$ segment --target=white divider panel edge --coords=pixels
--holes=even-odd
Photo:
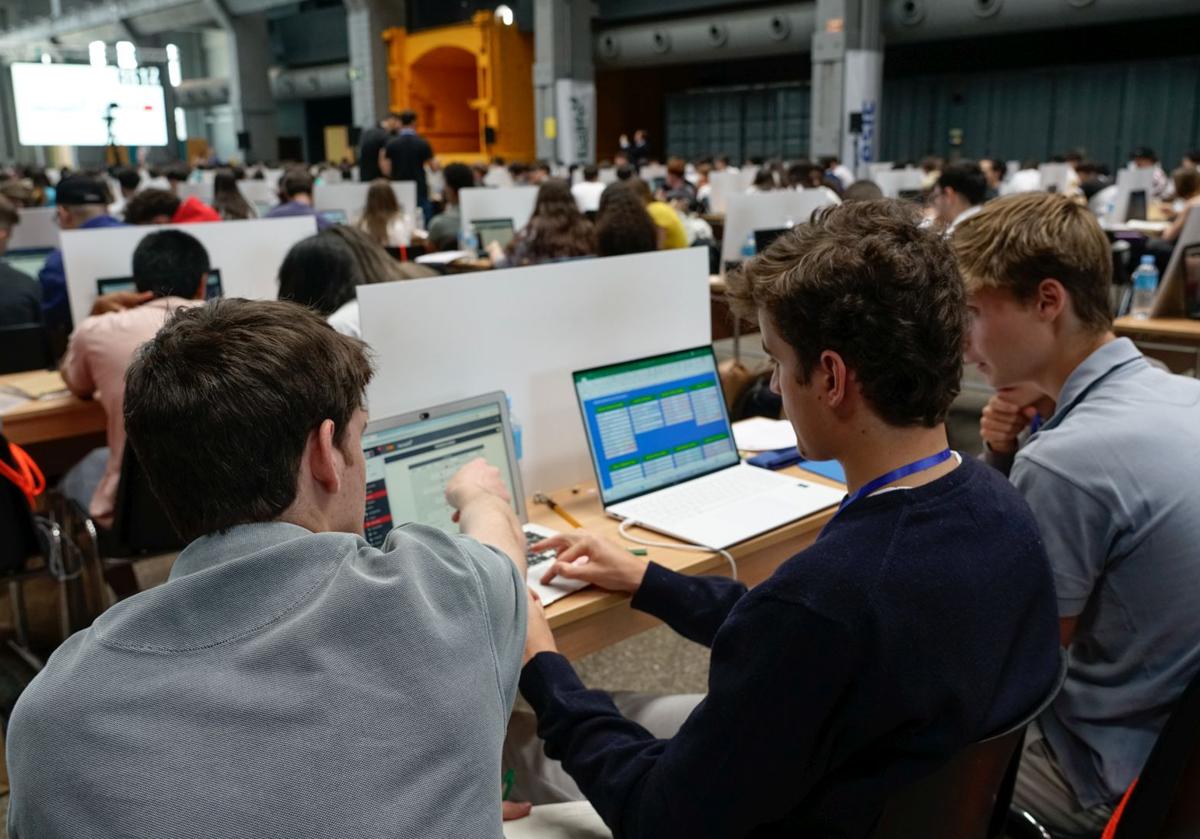
[[[815,210],[832,202],[827,191],[820,189],[806,190],[779,190],[764,192],[734,194],[729,196],[722,242],[722,263],[740,260],[742,247],[747,237],[756,230],[783,228],[789,220],[794,224],[807,223]]]
[[[314,208],[319,211],[342,210],[351,224],[357,223],[364,211],[370,183],[350,182],[343,182],[334,184],[319,184],[314,189]],[[390,183],[403,212],[414,218],[417,208],[417,187],[414,181],[398,181]]]
[[[20,221],[16,227],[12,229],[7,246],[8,250],[43,248],[53,248],[59,246],[60,230],[55,217],[57,212],[55,207],[19,208],[18,213]]]
[[[96,295],[96,279],[131,276],[133,252],[143,237],[153,231],[170,228],[182,230],[198,239],[208,251],[211,266],[220,270],[224,296],[254,299],[276,299],[278,290],[277,275],[279,267],[290,248],[297,242],[316,233],[315,216],[158,226],[131,226],[62,232],[62,244],[69,299],[74,323],[78,324],[89,314]]]
[[[514,230],[518,231],[525,227],[534,210],[538,188],[534,186],[513,186],[494,188],[475,187],[464,189],[459,194],[461,217],[461,231],[466,232],[475,219],[493,219],[512,218]]]
[[[917,190],[922,188],[924,174],[922,170],[914,168],[878,172],[874,179],[886,198],[900,198],[900,191]]]
[[[373,420],[502,389],[509,395],[523,431],[522,473],[526,492],[550,491],[594,478],[571,375],[573,371],[706,344],[711,341],[707,255],[702,247],[364,286],[359,288],[362,335],[375,354],[378,370],[368,389],[368,408]]]
[[[179,184],[176,194],[179,198],[186,201],[190,197],[194,197],[207,204],[211,204],[214,197],[214,186],[212,182],[191,182]]]
[[[1111,215],[1106,219],[1110,224],[1124,224],[1128,219],[1131,192],[1138,191],[1145,191],[1148,209],[1153,200],[1152,194],[1153,186],[1153,169],[1134,169],[1126,168],[1118,171],[1116,181],[1118,191]]]
[[[740,172],[727,170],[709,172],[709,181],[711,191],[709,197],[709,212],[716,214],[726,214],[728,207],[728,196],[741,192],[746,189],[742,184],[743,179]]]
[[[277,205],[280,201],[278,194],[278,182],[272,183],[268,180],[242,180],[237,182],[239,190],[245,199],[252,204],[266,204],[272,206]]]

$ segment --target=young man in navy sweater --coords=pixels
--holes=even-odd
[[[896,202],[876,201],[836,207],[778,240],[730,281],[730,296],[743,316],[756,316],[776,368],[771,387],[780,394],[805,458],[840,460],[847,475],[849,497],[812,546],[793,557],[753,591],[730,579],[675,574],[594,535],[570,532],[547,542],[561,552],[551,573],[634,594],[632,604],[712,650],[708,691],[669,739],[659,739],[619,711],[607,693],[586,689],[556,646],[543,616],[531,614],[520,689],[535,710],[546,755],[558,761],[615,834],[624,837],[867,836],[890,794],[939,766],[964,747],[1019,724],[1040,706],[1057,684],[1060,659],[1053,583],[1034,519],[1024,501],[996,471],[949,451],[943,420],[959,387],[966,320],[964,288],[946,245]]]

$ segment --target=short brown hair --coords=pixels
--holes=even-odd
[[[1091,330],[1104,331],[1112,326],[1110,293],[1112,278],[1111,246],[1091,210],[1061,195],[1049,193],[1026,193],[993,200],[956,228],[951,244],[969,293],[988,287],[1008,291],[1022,303],[1033,298],[1042,280],[1055,279],[1069,292],[1076,316]]]
[[[182,203],[181,199],[169,191],[155,188],[148,188],[132,196],[126,204],[124,216],[127,223],[135,225],[152,224],[157,217],[165,216],[169,219],[174,217]]]
[[[835,350],[855,373],[867,402],[891,426],[934,426],[943,421],[960,387],[967,316],[963,286],[947,246],[938,235],[920,228],[915,210],[896,201],[878,199],[818,210],[812,220],[777,238],[770,247],[729,276],[729,298],[736,314],[749,319],[760,309],[768,313],[781,335],[796,352],[804,384],[809,379],[823,351]]]
[[[167,516],[183,538],[192,539],[240,524],[274,520],[295,500],[299,467],[309,434],[328,418],[335,423],[335,441],[341,446],[344,430],[362,401],[373,370],[363,342],[336,333],[318,314],[292,302],[221,299],[206,305],[179,309],[153,339],[142,347],[127,373],[124,412],[128,440]]]
[[[1172,174],[1173,181],[1177,198],[1188,199],[1200,193],[1200,171],[1193,167],[1179,167]]]
[[[18,211],[11,201],[2,195],[0,195],[0,229],[9,230],[19,224],[20,218]]]

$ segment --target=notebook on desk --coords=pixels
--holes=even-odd
[[[644,527],[709,548],[722,549],[839,503],[843,494],[824,485],[742,464],[734,439],[711,345],[577,372],[573,378],[605,513],[618,519],[633,520]]]
[[[443,496],[447,481],[462,466],[480,456],[498,469],[510,495],[528,546],[556,532],[529,522],[505,395],[499,391],[481,396],[370,422],[363,433],[362,445],[366,462],[366,505],[364,525],[365,539],[375,547],[380,547],[393,527],[408,522],[425,524],[453,534],[460,532],[452,517],[454,512]],[[547,586],[539,582],[554,552],[527,552],[528,582],[546,605],[584,586],[581,582],[558,578]]]

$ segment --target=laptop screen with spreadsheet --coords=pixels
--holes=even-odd
[[[601,495],[606,505],[648,493],[739,463],[712,347],[705,346],[574,373],[574,382]]]

